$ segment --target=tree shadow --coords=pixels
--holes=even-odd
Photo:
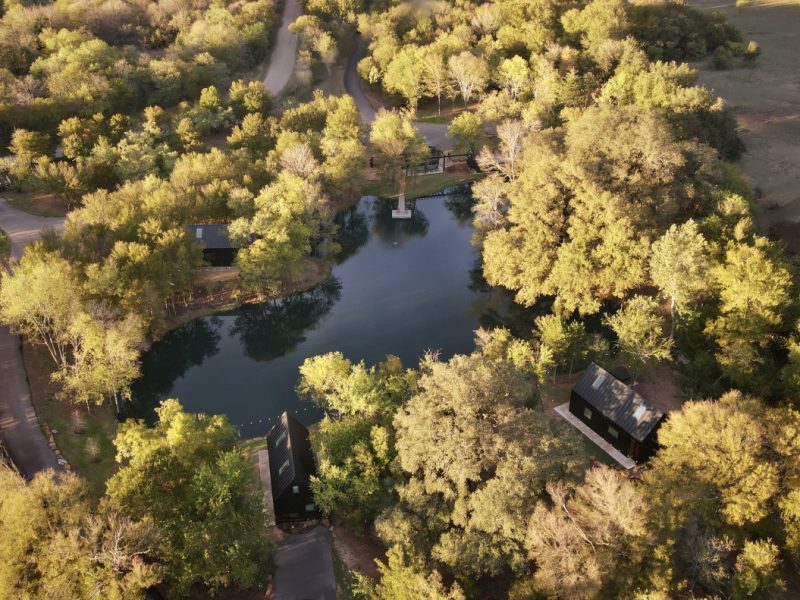
[[[154,344],[141,358],[141,376],[131,386],[132,400],[123,407],[121,418],[130,416],[143,418],[148,422],[153,422],[155,415],[154,409],[171,391],[176,380],[185,375],[190,368],[200,365],[219,352],[221,320],[216,317],[194,319],[168,333]]]
[[[229,336],[238,338],[246,355],[255,361],[268,361],[284,355],[292,351],[306,339],[305,333],[316,325],[319,320],[326,314],[339,299],[341,294],[341,283],[336,277],[332,277],[310,291],[291,295],[284,298],[260,304],[243,306],[235,312],[236,318],[229,332]]]

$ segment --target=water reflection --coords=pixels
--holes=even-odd
[[[172,331],[154,344],[148,352],[143,355],[141,363],[141,370],[148,375],[139,379],[132,384],[132,394],[142,406],[154,406],[170,393],[176,379],[180,378],[192,367],[200,365],[219,352],[220,332],[222,321],[218,316],[201,319],[194,319]]]
[[[519,335],[530,335],[534,312],[514,305],[509,294],[488,285],[484,279],[477,250],[472,246],[469,210],[472,199],[464,192],[447,197],[419,200],[411,204],[413,219],[391,220],[392,202],[366,198],[355,208],[337,217],[339,254],[331,279],[309,292],[258,305],[245,306],[212,318],[199,319],[169,333],[143,358],[142,377],[134,387],[133,413],[137,416],[151,416],[153,407],[164,397],[179,397],[187,410],[210,413],[224,412],[245,436],[262,435],[280,413],[288,409],[309,425],[321,416],[316,408],[298,400],[294,392],[301,363],[308,357],[338,350],[350,359],[374,364],[392,353],[410,367],[429,349],[438,350],[443,358],[474,349],[474,330],[479,327],[507,326]]]
[[[245,305],[238,310],[232,326],[228,331],[228,335],[239,340],[246,356],[257,361],[268,361],[293,351],[306,339],[305,333],[319,321],[339,299],[341,294],[341,282],[334,276],[310,291],[292,295],[282,299],[255,305]]]
[[[372,208],[372,224],[371,233],[378,240],[389,246],[396,246],[413,237],[426,235],[429,228],[429,222],[417,201],[409,201],[405,204],[411,211],[411,219],[392,219],[392,211],[396,206],[396,201],[376,198],[371,200]]]

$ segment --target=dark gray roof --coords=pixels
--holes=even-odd
[[[273,497],[278,498],[295,482],[307,482],[311,475],[315,474],[315,468],[313,454],[310,446],[308,429],[294,417],[284,412],[279,419],[277,424],[268,432],[267,437]]]
[[[187,226],[190,238],[195,240],[202,245],[204,249],[231,249],[233,246],[228,235],[228,224],[192,224]]]
[[[574,387],[574,391],[602,413],[607,418],[616,424],[638,441],[642,441],[653,430],[665,414],[650,404],[640,395],[627,385],[618,380],[606,370],[592,363]]]

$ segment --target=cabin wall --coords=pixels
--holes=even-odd
[[[601,437],[616,449],[626,456],[633,458],[639,462],[643,460],[641,447],[636,457],[631,456],[633,438],[619,426],[604,416],[601,412],[573,390],[571,394],[569,406],[570,412],[586,424]],[[617,432],[617,436],[612,435],[609,428],[613,428]],[[592,414],[587,417],[587,410]]]
[[[229,248],[225,249],[203,249],[203,257],[211,266],[218,267],[228,267],[232,265],[236,257],[237,251],[236,249]]]
[[[316,505],[312,511],[306,511],[307,505],[314,504],[313,495],[309,484],[300,482],[294,481],[280,496],[274,499],[274,505],[276,516],[276,521],[282,521],[316,517],[318,513]],[[296,485],[299,489],[299,493],[294,493],[293,489]]]

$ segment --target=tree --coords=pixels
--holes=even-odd
[[[98,514],[93,514],[86,493],[87,483],[73,474],[48,471],[39,474],[29,483],[3,465],[0,469],[0,533],[5,541],[0,547],[0,595],[5,598],[36,598],[58,600],[89,600],[100,597],[122,600],[134,600],[142,597],[147,588],[161,581],[161,568],[152,562],[160,540],[157,530],[149,519],[133,521],[101,505]]]
[[[465,50],[459,54],[451,56],[448,61],[448,71],[466,106],[474,93],[482,91],[485,87],[488,81],[489,76],[488,67],[485,60]]]
[[[307,358],[300,367],[300,380],[297,387],[298,394],[337,414],[371,416],[384,411],[391,411],[399,405],[415,387],[416,379],[414,372],[404,370],[401,363],[397,357],[389,356],[385,362],[368,369],[363,361],[353,365],[340,351]]]
[[[617,313],[607,318],[606,322],[617,336],[617,344],[620,351],[627,358],[627,362],[635,378],[643,367],[652,362],[669,359],[672,342],[662,334],[663,320],[658,311],[658,303],[652,298],[637,295],[630,299]]]
[[[31,163],[38,158],[43,157],[49,157],[53,150],[53,144],[49,134],[21,129],[15,129],[12,134],[9,149],[17,158],[27,163]]]
[[[446,363],[429,356],[422,363],[419,390],[395,415],[397,463],[403,478],[397,489],[400,503],[384,512],[375,524],[378,532],[388,544],[400,544],[410,552],[445,564],[460,579],[526,568],[524,544],[527,525],[523,512],[542,494],[545,481],[571,473],[579,460],[574,452],[577,440],[541,412],[525,409],[534,388],[527,378],[528,367],[521,369],[511,362],[508,344],[490,344],[469,356],[456,356]]]
[[[440,573],[428,573],[420,566],[409,564],[399,547],[393,546],[387,553],[387,562],[378,561],[378,567],[381,576],[377,585],[366,585],[365,596],[370,600],[464,600],[464,595],[456,583],[449,589],[444,586]]]
[[[512,57],[501,61],[497,68],[498,79],[503,86],[510,94],[514,100],[526,89],[530,81],[530,69],[526,60],[517,54]]]
[[[232,82],[229,91],[229,99],[231,107],[237,119],[243,119],[249,114],[259,114],[265,117],[272,108],[273,100],[269,92],[261,81],[249,81],[237,80]]]
[[[553,358],[553,377],[554,383],[558,367],[568,369],[571,376],[576,358],[580,358],[582,352],[584,352],[587,340],[587,335],[584,324],[579,321],[572,321],[566,322],[558,315],[544,315],[536,318],[536,333],[541,344],[547,347]]]
[[[480,116],[476,113],[465,111],[458,115],[449,123],[447,136],[454,141],[454,151],[458,153],[475,153],[488,142],[488,138],[484,130],[484,123]]]
[[[671,329],[669,338],[674,339],[676,307],[692,301],[707,287],[706,278],[707,265],[706,242],[693,219],[681,225],[672,225],[663,236],[653,243],[650,264],[651,277],[662,293],[670,299]]]
[[[417,164],[429,152],[424,140],[414,127],[409,114],[393,111],[388,111],[381,109],[373,121],[370,133],[370,140],[375,156],[377,165],[393,183],[402,183],[405,178],[405,170],[408,166]]]
[[[783,312],[789,300],[792,283],[790,272],[765,238],[756,238],[754,245],[735,243],[726,251],[724,262],[710,270],[717,284],[720,302],[719,316],[706,324],[706,332],[712,336],[719,348],[716,357],[725,375],[739,385],[746,385],[764,359],[762,351],[769,347],[772,337],[783,321]]]
[[[276,124],[273,119],[265,118],[261,113],[246,113],[240,125],[235,126],[226,141],[229,148],[234,149],[244,148],[254,157],[263,156],[274,147],[276,138],[275,130]]]
[[[139,375],[139,352],[145,337],[141,319],[132,313],[120,321],[104,321],[83,313],[77,314],[70,326],[72,340],[72,363],[62,367],[53,377],[63,384],[62,396],[76,403],[83,402],[88,406],[92,403],[100,405],[110,396],[114,398],[117,413],[121,412],[120,399],[130,399],[130,385]]]
[[[741,552],[736,559],[735,573],[732,584],[733,590],[732,598],[739,599],[759,598],[770,594],[777,589],[781,589],[785,586],[779,576],[780,568],[779,549],[769,540],[758,540],[754,541],[746,541]]]
[[[443,55],[438,49],[432,46],[427,46],[425,50],[423,61],[423,80],[425,87],[426,93],[437,98],[437,114],[441,114],[441,101],[442,95],[448,94],[450,86],[448,67]]]
[[[520,120],[506,120],[497,125],[497,134],[500,144],[497,152],[492,152],[488,147],[484,147],[477,160],[483,170],[497,170],[513,181],[517,176],[517,164],[524,147],[524,140],[527,133],[524,123]]]
[[[415,111],[419,100],[426,92],[424,76],[425,70],[425,59],[426,53],[424,49],[416,46],[406,46],[396,54],[385,70],[383,77],[383,85],[387,91],[398,94],[406,98],[410,110]]]
[[[586,473],[585,481],[571,495],[565,485],[558,483],[548,484],[547,490],[552,506],[536,505],[529,523],[527,542],[531,558],[537,566],[533,579],[535,587],[549,597],[566,598],[594,598],[606,580],[612,577],[627,563],[638,560],[637,552],[641,551],[648,536],[647,516],[648,506],[641,493],[632,482],[613,469],[603,466],[593,468]]]
[[[107,494],[112,505],[133,519],[150,518],[164,534],[164,541],[155,552],[165,567],[165,576],[172,592],[181,598],[196,583],[213,590],[232,586],[247,588],[263,583],[270,566],[271,545],[265,536],[265,526],[260,494],[251,462],[233,446],[237,430],[222,416],[208,416],[185,413],[177,400],[165,400],[156,411],[157,421],[152,428],[140,421],[129,420],[120,424],[115,442],[120,469],[107,482]]]
[[[27,248],[12,274],[4,276],[0,288],[0,317],[18,333],[42,340],[57,367],[66,365],[69,359],[69,350],[72,340],[70,328],[76,315],[80,312],[81,287],[72,265],[58,254],[45,251],[40,245]]]

